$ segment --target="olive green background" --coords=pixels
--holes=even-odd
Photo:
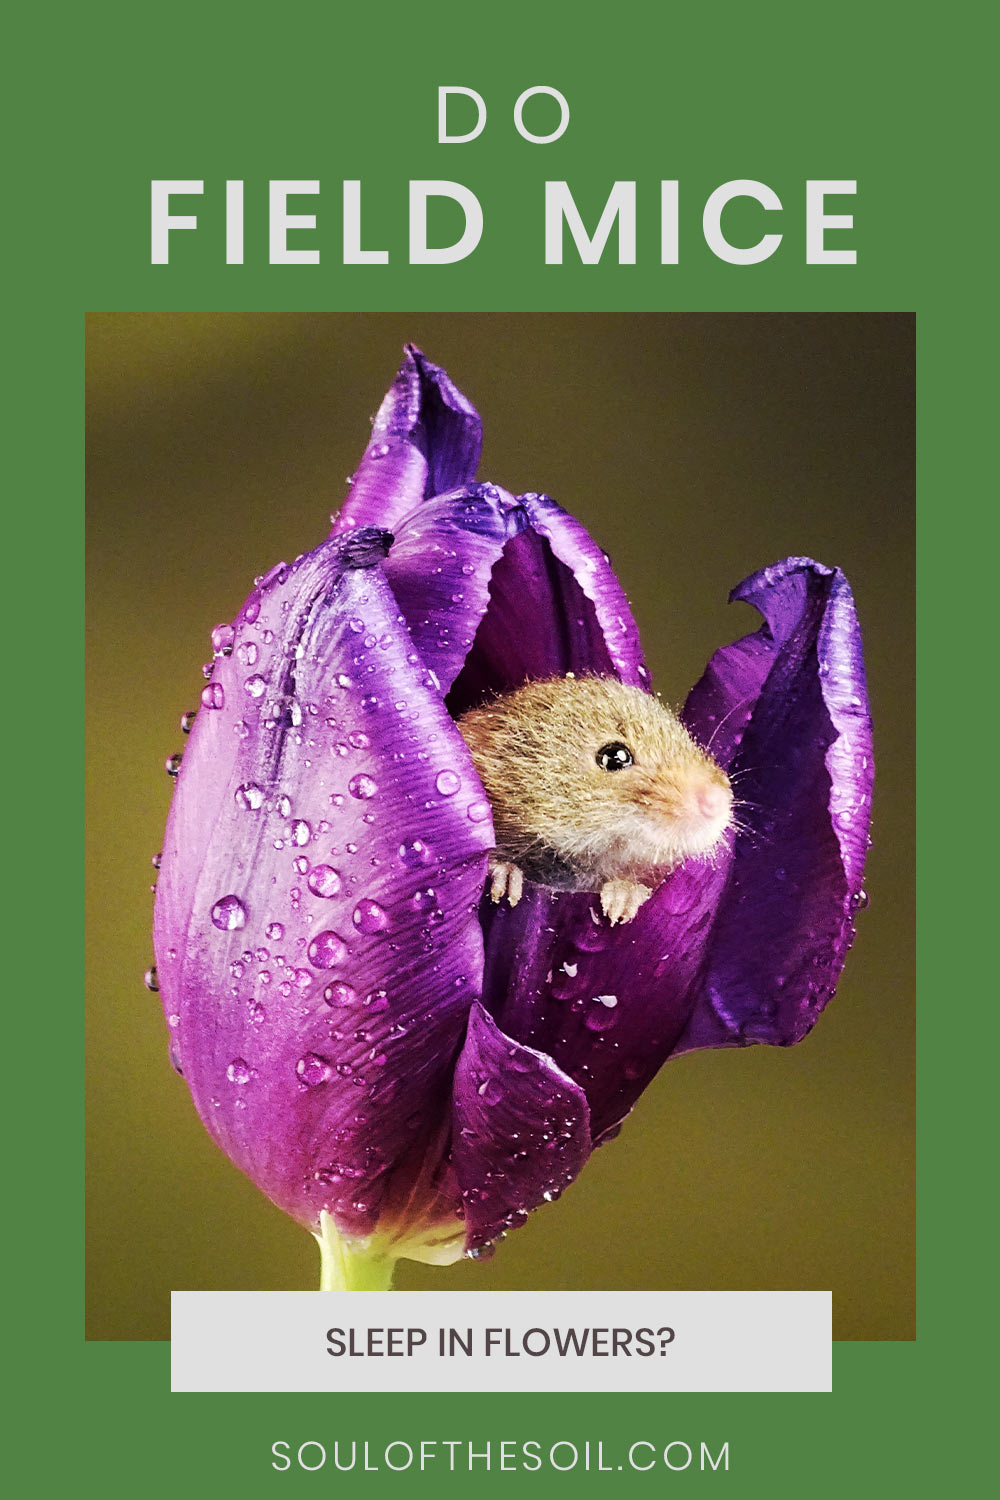
[[[480,474],[514,490],[543,489],[580,517],[611,554],[639,623],[658,688],[678,703],[715,647],[757,625],[749,605],[727,606],[727,591],[748,572],[791,553],[842,565],[855,589],[866,645],[877,752],[874,839],[866,883],[872,898],[835,1001],[799,1048],[698,1053],[667,1064],[616,1141],[594,1155],[575,1187],[510,1237],[490,1264],[400,1268],[398,1285],[493,1288],[833,1288],[837,1338],[896,1340],[913,1337],[913,609],[914,319],[908,314],[103,314],[88,317],[87,382],[89,753],[88,1336],[101,1339],[166,1338],[170,1288],[312,1287],[317,1277],[313,1240],[266,1201],[211,1144],[167,1058],[161,1007],[140,982],[151,956],[149,884],[171,790],[161,762],[183,743],[178,715],[197,703],[210,626],[235,614],[256,574],[317,544],[363,450],[369,423],[409,338],[445,367],[482,413],[486,440]]]

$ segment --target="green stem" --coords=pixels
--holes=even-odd
[[[356,1250],[340,1235],[331,1216],[324,1211],[321,1215],[320,1231],[315,1235],[321,1253],[321,1268],[320,1291],[346,1290],[378,1291],[391,1289],[396,1261],[391,1258]]]

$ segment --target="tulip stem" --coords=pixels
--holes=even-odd
[[[320,1230],[315,1235],[321,1254],[320,1291],[350,1290],[375,1291],[391,1289],[396,1261],[384,1256],[374,1255],[352,1248],[351,1243],[341,1236],[329,1214],[323,1211],[320,1217]]]

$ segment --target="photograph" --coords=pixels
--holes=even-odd
[[[890,312],[93,312],[86,319],[87,755],[87,1338],[142,1341],[168,1338],[171,1290],[830,1290],[837,1340],[914,1339],[914,494],[915,316]]]

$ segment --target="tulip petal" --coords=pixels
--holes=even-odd
[[[484,903],[481,910],[486,946],[485,1002],[504,1030],[546,1053],[587,1091],[595,1142],[616,1126],[670,1055],[697,1047],[795,1042],[805,1035],[830,997],[851,940],[866,842],[872,778],[871,738],[859,634],[850,590],[841,572],[794,558],[748,579],[731,596],[756,604],[767,622],[760,631],[718,652],[685,705],[687,727],[718,756],[733,778],[747,825],[710,861],[691,861],[668,877],[628,925],[610,928],[592,896],[527,887],[516,909]]]
[[[542,1052],[520,1044],[504,1034],[480,1004],[472,1004],[465,1043],[455,1068],[453,1116],[452,1160],[461,1193],[465,1219],[467,1251],[481,1250],[506,1230],[522,1224],[534,1208],[557,1197],[577,1176],[590,1152],[589,1110],[586,1094]]]
[[[627,926],[610,927],[593,895],[552,891],[529,885],[516,908],[484,902],[481,912],[486,942],[486,1004],[506,1031],[545,1053],[587,1092],[595,1142],[621,1121],[675,1047],[687,1023],[704,954],[704,944],[725,875],[722,867],[693,861],[670,876]]]
[[[449,703],[456,717],[494,695],[508,691],[528,681],[567,674],[613,676],[631,685],[648,686],[650,678],[641,658],[637,629],[628,604],[608,560],[579,525],[546,496],[531,494],[518,497],[517,508],[507,513],[511,536],[491,574],[488,606],[463,669],[452,688]]]
[[[397,1169],[421,1161],[420,1142],[436,1140],[447,1121],[453,1064],[481,978],[483,940],[475,915],[492,838],[491,824],[468,816],[484,795],[463,742],[419,660],[380,567],[389,538],[363,529],[325,544],[289,568],[273,570],[236,621],[235,650],[215,665],[221,708],[201,709],[182,768],[166,835],[157,894],[156,946],[161,992],[180,1063],[204,1123],[219,1144],[279,1206],[312,1229],[325,1208],[346,1235],[372,1233],[387,1195],[398,1200]]]
[[[755,604],[767,622],[755,635],[717,653],[684,712],[694,733],[729,715],[726,767],[745,806],[746,831],[737,838],[726,884],[709,940],[698,1001],[678,1049],[757,1042],[788,1046],[806,1036],[832,993],[854,934],[854,913],[863,900],[861,884],[868,842],[873,774],[872,739],[860,635],[851,591],[843,573],[807,559],[793,558],[750,577],[731,596]],[[744,720],[741,732],[729,734],[734,719]]]
[[[385,570],[420,655],[447,695],[467,656],[489,602],[491,573],[519,519],[513,497],[493,485],[475,485],[427,500],[398,526]]]
[[[644,661],[638,631],[629,603],[613,569],[608,554],[599,547],[583,525],[545,494],[527,493],[518,497],[534,531],[547,540],[556,559],[569,569],[580,588],[592,605],[611,663],[611,673],[625,684],[650,689],[650,676]]]
[[[356,527],[375,526],[391,531],[426,498],[472,482],[480,459],[482,436],[479,415],[446,374],[413,345],[407,345],[401,367],[374,420],[371,441],[354,476],[349,494],[334,522],[332,536]]]

